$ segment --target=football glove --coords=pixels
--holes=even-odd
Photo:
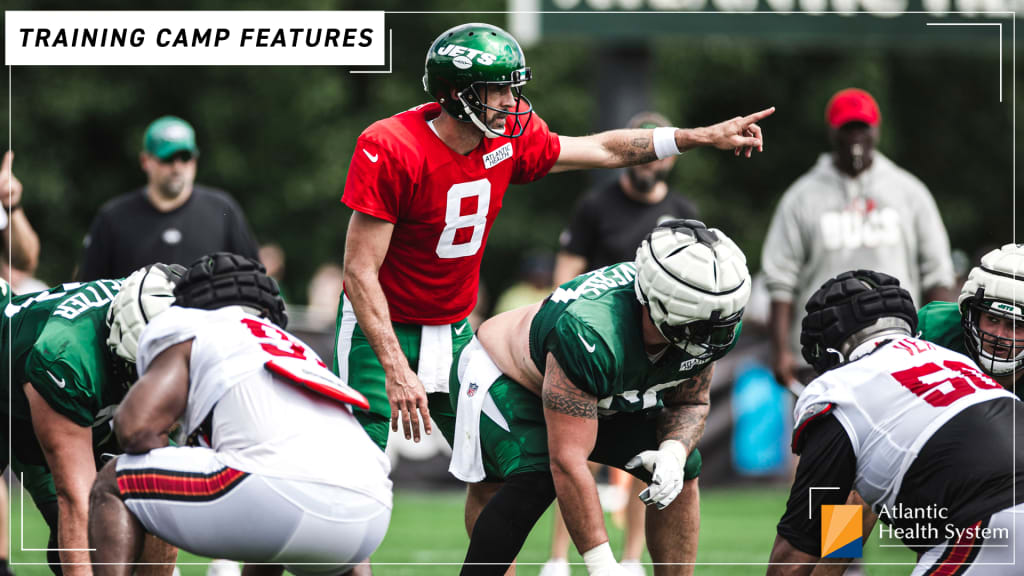
[[[659,510],[663,509],[670,505],[682,490],[684,479],[684,470],[688,452],[681,442],[674,440],[667,440],[661,443],[658,450],[646,450],[633,457],[626,465],[626,469],[631,470],[643,466],[652,476],[652,480],[648,487],[639,494],[640,499],[647,505],[656,504]]]

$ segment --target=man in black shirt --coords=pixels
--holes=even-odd
[[[821,505],[844,505],[852,489],[857,490],[881,521],[880,540],[902,543],[919,554],[914,576],[940,574],[946,576],[1007,575],[1021,573],[1013,563],[1013,547],[1024,549],[1024,450],[1024,428],[1014,429],[1014,419],[1024,417],[1024,404],[982,372],[970,358],[912,336],[917,328],[917,314],[912,299],[895,278],[878,272],[860,270],[841,274],[825,283],[809,300],[801,334],[802,354],[820,376],[808,385],[797,401],[793,448],[801,457],[785,513],[779,523],[768,575],[809,575],[819,559],[859,557],[864,538],[859,537],[858,505],[828,513]]]
[[[194,184],[198,154],[193,127],[179,117],[165,116],[152,122],[146,130],[140,160],[142,169],[147,175],[146,186],[110,200],[98,212],[84,241],[84,251],[77,277],[82,281],[123,277],[137,269],[155,262],[186,264],[205,254],[220,251],[234,252],[254,259],[258,257],[258,248],[241,209],[232,197],[223,191]]]

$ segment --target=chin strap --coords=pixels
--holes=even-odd
[[[460,92],[458,96],[460,102],[461,102],[465,113],[473,124],[488,138],[497,138],[505,135],[497,132],[486,125],[471,108],[468,102]]]

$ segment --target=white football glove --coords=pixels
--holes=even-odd
[[[650,450],[644,451],[634,457],[625,465],[628,470],[637,469],[641,465],[652,474],[652,481],[647,488],[639,494],[640,499],[647,505],[656,504],[659,510],[663,509],[670,505],[682,490],[684,479],[684,470],[688,452],[681,442],[674,440],[667,440],[661,443],[658,450]]]

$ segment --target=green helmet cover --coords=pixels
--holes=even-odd
[[[504,136],[515,138],[521,135],[532,116],[532,106],[520,91],[533,75],[525,63],[525,56],[518,42],[507,32],[493,25],[478,23],[470,23],[454,27],[441,34],[431,45],[426,56],[423,83],[425,91],[451,115],[464,122],[472,122],[489,137]],[[487,88],[507,86],[513,89],[517,107],[512,111],[491,107],[486,104]],[[499,133],[482,122],[487,110],[508,115],[516,120],[511,134]]]

